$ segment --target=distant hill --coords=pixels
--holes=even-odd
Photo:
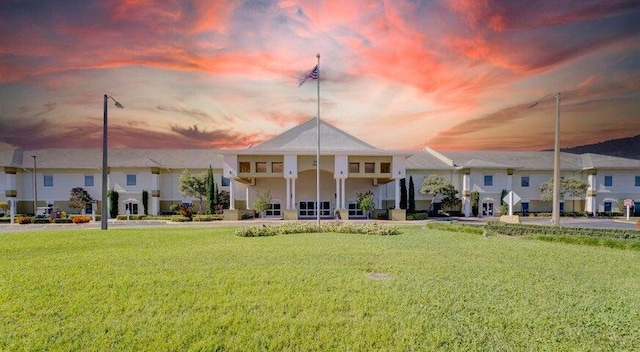
[[[640,160],[640,135],[635,135],[637,136],[617,139],[609,140],[593,144],[568,148],[562,148],[561,151],[578,154],[592,153]]]

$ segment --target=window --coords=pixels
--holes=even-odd
[[[607,187],[611,187],[613,184],[613,176],[604,176],[604,186]]]
[[[242,173],[249,173],[250,171],[250,163],[248,162],[239,162],[239,172]]]
[[[607,212],[611,212],[612,210],[612,203],[610,202],[604,202],[604,211]]]
[[[485,175],[484,178],[484,186],[493,186],[493,176],[491,175]]]
[[[53,187],[53,176],[51,175],[44,175],[44,187]]]
[[[267,171],[267,163],[265,162],[256,162],[256,172],[259,173],[266,173]]]
[[[222,177],[221,179],[221,183],[222,187],[228,187],[230,184],[230,179],[225,177]]]
[[[529,187],[529,176],[522,176],[521,179],[521,187]]]
[[[126,185],[129,186],[136,186],[137,182],[137,179],[135,174],[127,174],[126,177]]]
[[[381,162],[381,173],[391,173],[391,169],[390,166],[391,164],[387,162],[383,162],[382,164]]]
[[[350,162],[349,165],[349,172],[352,173],[359,173],[359,163],[355,162]]]
[[[94,187],[94,176],[92,175],[85,175],[84,179],[84,183],[85,187]]]
[[[636,187],[640,187],[640,176],[635,176],[635,185]]]
[[[282,173],[283,171],[283,163],[281,162],[273,162],[272,165],[272,172],[275,173]]]
[[[365,173],[374,173],[375,171],[375,163],[371,163],[367,162],[366,164],[365,162]]]

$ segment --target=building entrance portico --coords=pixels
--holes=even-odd
[[[316,119],[312,119],[259,145],[240,151],[231,151],[225,154],[223,160],[223,175],[233,181],[230,185],[230,201],[234,205],[236,194],[233,183],[242,184],[252,189],[246,192],[247,209],[249,205],[248,199],[267,192],[273,197],[282,199],[283,218],[288,220],[295,219],[333,218],[336,211],[340,211],[342,218],[364,216],[357,206],[357,194],[370,192],[380,197],[379,189],[384,183],[395,182],[397,187],[400,179],[405,177],[405,160],[409,153],[390,152],[378,149],[320,120],[319,132],[321,141],[320,158],[316,155],[317,142]],[[395,209],[399,210],[399,192],[395,192]],[[381,199],[373,200],[379,209],[381,205]],[[402,212],[396,219],[400,219],[404,217]]]

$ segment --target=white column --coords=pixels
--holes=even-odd
[[[341,189],[340,187],[341,183],[339,178],[337,178],[335,179],[336,187],[336,208],[340,208],[341,202]]]
[[[341,209],[346,209],[346,179],[342,178],[341,181],[341,193],[342,191],[341,198]]]
[[[463,199],[463,209],[465,217],[469,217],[471,214],[471,210],[470,197],[468,196],[464,196]],[[463,174],[463,194],[467,193],[465,192],[470,192],[469,186],[470,180],[470,175],[468,174]]]
[[[235,181],[234,179],[230,179],[229,188],[230,203],[229,208],[231,210],[235,210],[235,195],[234,188]]]
[[[151,199],[151,212],[149,212],[153,215],[158,215],[159,213],[159,197],[156,197],[152,196]]]
[[[292,209],[297,209],[296,194],[296,179],[294,178],[291,179],[292,185],[291,184],[292,196]]]
[[[382,197],[382,192],[383,188],[382,185],[378,185],[377,187],[376,208],[378,209],[382,209],[382,201],[381,203]]]
[[[13,224],[15,223],[16,205],[16,199],[18,198],[12,197],[8,199],[10,203],[10,220],[11,224]]]
[[[250,192],[250,186],[247,185],[245,191],[245,196],[246,204],[245,209],[248,210],[250,209],[250,200],[249,196]]]
[[[587,208],[586,211],[593,212],[594,217],[597,212],[597,174],[588,174],[588,182],[589,186],[587,191],[593,195],[587,196],[586,200],[587,204]]]
[[[400,209],[400,179],[395,178],[395,190],[394,194],[395,202],[395,209]]]
[[[509,191],[508,195],[509,199],[508,206],[508,215],[511,216],[513,215],[513,200],[514,202],[513,195],[513,175],[508,173],[507,178],[507,190]],[[500,214],[503,215],[505,214]]]
[[[291,181],[290,177],[285,179],[286,183],[286,208],[284,209],[290,210],[291,208]]]

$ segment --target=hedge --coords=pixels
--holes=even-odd
[[[487,231],[493,234],[498,234],[512,236],[541,235],[564,235],[579,236],[602,237],[609,237],[621,239],[640,239],[640,231],[634,230],[611,229],[591,228],[584,228],[534,225],[518,224],[512,224],[493,221],[495,222],[488,222],[485,227]]]
[[[320,228],[317,228],[316,224],[307,222],[295,222],[272,226],[250,226],[238,228],[235,233],[239,237],[259,237],[281,235],[286,234],[309,233],[315,233],[319,232],[326,233],[332,232],[341,233],[357,234],[378,235],[400,235],[399,229],[394,226],[379,226],[376,224],[340,224],[336,223],[330,224],[321,224]]]

